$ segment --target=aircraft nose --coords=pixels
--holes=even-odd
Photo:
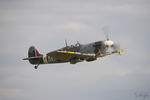
[[[109,47],[110,47],[115,43],[113,41],[109,40],[107,41],[105,41],[105,45]]]

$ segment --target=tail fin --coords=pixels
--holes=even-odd
[[[28,61],[32,64],[38,64],[42,63],[42,54],[39,53],[37,49],[33,46],[31,46],[28,51],[28,58],[24,58],[23,60],[30,60]]]
[[[41,56],[41,55],[38,51],[34,46],[31,46],[28,51],[28,57],[32,57]]]

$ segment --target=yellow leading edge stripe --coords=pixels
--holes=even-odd
[[[117,52],[121,52],[129,50],[127,49],[120,49],[122,50],[117,50]]]
[[[76,54],[75,52],[65,51],[58,51],[56,52],[65,53]]]
[[[64,51],[58,51],[56,52],[63,53],[67,53],[72,54],[76,54],[76,52]],[[120,52],[121,52],[129,50],[127,49],[123,49],[115,51],[119,53]]]

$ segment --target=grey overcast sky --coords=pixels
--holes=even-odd
[[[138,100],[142,100],[142,97],[135,98],[134,93],[141,94],[146,94],[150,95],[150,44],[150,1],[148,0],[0,0],[0,73],[0,100]],[[63,64],[57,64],[41,65],[37,71],[28,62],[22,60],[22,58],[27,57],[28,48],[33,45],[38,49],[40,53],[45,53],[65,46],[64,40],[67,39],[69,44],[73,44],[79,41],[83,44],[106,39],[102,30],[105,26],[109,27],[110,38],[120,44],[122,48],[128,48],[128,52],[124,52],[122,56],[114,55],[98,59],[99,60],[89,63],[87,62],[79,63],[75,65],[70,65],[69,63]],[[150,96],[145,99],[146,100],[150,100]]]

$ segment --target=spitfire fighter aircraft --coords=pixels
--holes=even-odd
[[[103,57],[109,55],[122,52],[122,51],[126,51],[128,49],[119,49],[116,44],[112,41],[108,39],[107,40],[94,42],[93,43],[85,44],[81,44],[78,42],[74,45],[68,46],[66,41],[66,47],[50,52],[46,54],[40,54],[37,49],[33,46],[30,47],[28,51],[28,58],[24,58],[23,60],[29,60],[29,62],[36,66],[33,68],[37,69],[40,64],[48,64],[61,63],[65,63],[70,62],[70,64],[76,64],[76,63],[85,61],[89,62],[97,60],[97,58]],[[108,51],[109,47],[110,48],[114,51],[108,52]]]

